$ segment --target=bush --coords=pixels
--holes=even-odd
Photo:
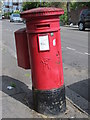
[[[23,11],[28,10],[33,8],[44,7],[48,7],[50,3],[46,2],[40,2],[42,3],[38,2],[24,2],[22,6],[23,10]]]
[[[10,12],[6,12],[8,13],[4,13],[5,18],[8,19],[9,19],[11,14],[13,13]]]
[[[60,18],[60,22],[64,23],[62,24],[67,24],[67,18],[68,20],[67,15],[67,10],[64,10],[64,15],[61,15]]]
[[[21,11],[17,10],[13,13],[20,14],[20,12]]]

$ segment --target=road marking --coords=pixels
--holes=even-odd
[[[86,55],[84,53],[77,51],[74,52],[84,55]]]
[[[86,52],[83,54],[89,55],[90,55],[90,54]]]
[[[85,52],[80,52],[73,48],[67,47],[65,48],[69,50],[76,51],[74,52],[80,54],[85,55],[90,55],[89,53]],[[64,48],[63,46],[62,48]]]
[[[75,51],[75,49],[74,48],[66,47],[67,49]]]

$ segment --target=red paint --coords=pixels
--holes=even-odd
[[[28,43],[27,38],[26,29],[24,28],[21,29],[15,32],[15,38],[16,46],[17,56],[18,66],[23,68],[26,69],[30,69],[30,63],[29,56],[28,45],[27,41]]]
[[[64,14],[64,12],[62,9],[52,8],[37,8],[35,9],[34,9],[21,13],[21,17],[26,19],[26,29],[28,37],[28,44],[31,58],[31,63],[32,79],[32,83],[34,88],[40,90],[48,90],[60,88],[64,83],[63,71],[62,58],[61,45],[60,28],[59,21],[60,23],[59,16],[62,14]],[[49,43],[49,50],[40,51],[40,45],[39,40],[40,42],[39,36],[43,36],[44,35],[48,35]],[[44,46],[46,46],[46,38],[44,39],[45,43],[41,41],[41,45]],[[56,44],[54,46],[53,41],[54,39],[56,42]]]

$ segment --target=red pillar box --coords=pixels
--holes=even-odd
[[[18,30],[14,33],[15,35],[15,41],[16,45],[17,57],[18,66],[23,68],[26,69],[30,69],[30,61],[29,57],[28,44],[26,30],[26,28],[23,28]]]
[[[31,58],[31,64],[32,78],[33,94],[34,100],[34,104],[35,110],[41,113],[46,114],[50,114],[55,115],[65,111],[66,107],[65,92],[64,80],[63,73],[62,54],[61,50],[61,46],[60,27],[59,23],[60,21],[59,16],[65,13],[64,12],[62,9],[54,8],[35,8],[37,9],[33,9],[26,11],[22,12],[21,15],[22,18],[26,19],[26,29],[28,38],[28,42],[29,50]]]

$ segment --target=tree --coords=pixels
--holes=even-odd
[[[64,2],[23,2],[22,9],[23,7],[23,11],[26,10],[32,9],[32,8],[45,7],[53,7],[60,8],[64,8],[64,7],[66,3]]]
[[[43,7],[47,7],[51,4],[47,2],[23,2],[22,9],[23,7],[23,11],[26,10],[27,10],[34,8]]]
[[[70,8],[74,10],[81,7],[86,7],[90,8],[90,2],[70,2]]]
[[[70,23],[70,2],[67,2],[67,21],[69,25]]]
[[[63,3],[59,2],[51,2],[50,5],[52,7],[61,8]]]

